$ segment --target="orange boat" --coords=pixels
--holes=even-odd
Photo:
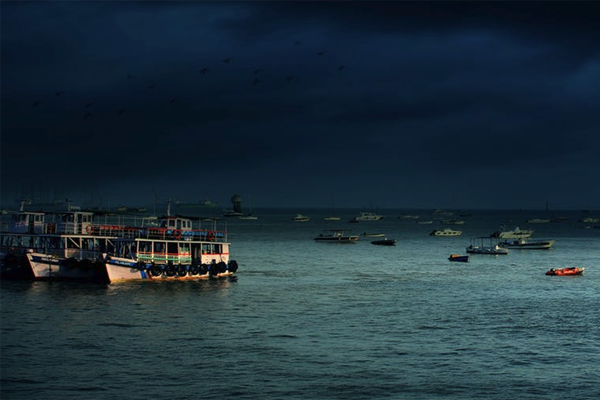
[[[571,267],[572,268],[567,268],[557,269],[553,268],[546,272],[546,275],[559,276],[578,275],[582,275],[584,272],[585,268]]]

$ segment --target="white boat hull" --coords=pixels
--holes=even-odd
[[[29,252],[27,258],[35,280],[104,280],[105,276],[104,271],[104,267],[102,263],[95,262],[88,259],[80,260],[60,258],[41,253]]]

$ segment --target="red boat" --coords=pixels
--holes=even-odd
[[[572,268],[567,268],[557,269],[553,268],[546,272],[546,275],[557,276],[579,275],[583,275],[585,268],[571,267]]]

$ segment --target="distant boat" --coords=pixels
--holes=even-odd
[[[545,275],[552,276],[564,276],[583,275],[585,268],[583,267],[572,267],[570,268],[566,268],[558,269],[552,268],[545,273]]]
[[[442,222],[442,224],[449,225],[464,225],[465,223],[465,221],[464,220],[454,219],[443,219]]]
[[[324,218],[325,221],[339,221],[342,219],[339,217],[335,216],[333,201],[333,198],[331,204],[332,202],[331,209],[332,215]]]
[[[515,239],[528,238],[535,232],[532,230],[521,230],[518,226],[513,230],[497,231],[491,234],[491,237],[505,239]]]
[[[433,220],[419,220],[418,219],[417,224],[425,225],[429,225],[433,224]]]
[[[467,253],[475,254],[496,255],[505,255],[509,253],[508,249],[501,247],[493,242],[493,238],[489,237],[481,237],[477,239],[480,244],[474,244],[475,240],[471,239],[471,245],[466,248]],[[489,244],[486,244],[486,240],[490,240]]]
[[[465,255],[451,254],[448,258],[449,261],[458,262],[469,262],[469,255]]]
[[[359,239],[359,235],[346,235],[344,230],[325,230],[317,237],[313,239],[318,242],[339,243],[356,243]]]
[[[364,232],[360,235],[367,237],[385,237],[385,234],[383,233],[372,233]]]
[[[223,210],[222,213],[224,217],[237,217],[244,216],[241,205],[242,200],[240,196],[236,194],[234,194],[230,199],[232,203],[233,207],[233,209],[229,210]]]
[[[310,217],[302,215],[303,214],[298,214],[294,217],[292,217],[292,220],[295,222],[308,222],[310,219]]]
[[[550,249],[555,242],[555,240],[535,241],[528,241],[524,239],[516,239],[511,241],[506,240],[503,242],[499,242],[498,245],[505,248],[528,249]]]
[[[189,203],[177,202],[174,204],[178,207],[185,208],[213,208],[217,206],[219,202],[215,202],[208,199],[204,199],[204,200],[193,203]]]
[[[385,238],[380,240],[371,241],[371,244],[375,245],[394,246],[397,241],[396,239],[389,239]]]
[[[254,215],[253,216],[252,206],[250,200],[249,201],[249,212],[250,213],[239,216],[238,218],[242,220],[258,220],[258,217]]]
[[[360,222],[365,221],[376,221],[380,220],[384,218],[384,216],[371,212],[361,212],[359,216],[355,218],[356,220]]]
[[[430,236],[458,236],[462,235],[462,231],[458,230],[453,230],[449,228],[446,228],[442,230],[433,230],[430,234]]]
[[[537,224],[542,223],[549,223],[550,221],[550,219],[534,218],[530,219],[528,219],[527,218],[526,223],[533,223]]]

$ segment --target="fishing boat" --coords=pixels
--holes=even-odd
[[[496,255],[505,255],[509,253],[508,249],[500,247],[497,243],[494,243],[494,238],[488,237],[481,237],[471,240],[471,245],[466,248],[467,253],[475,254]],[[489,244],[487,244],[486,240],[489,240]],[[479,245],[474,243],[479,242]]]
[[[167,216],[161,218],[160,228],[123,228],[130,231],[129,235],[120,234],[114,241],[114,251],[106,253],[105,262],[108,282],[146,280],[191,280],[232,277],[238,269],[237,261],[230,259],[230,244],[227,240],[227,230],[217,228],[218,219],[210,218],[196,218],[177,216]]]
[[[449,228],[446,228],[442,230],[433,230],[430,234],[430,236],[436,236],[445,237],[458,236],[462,235],[462,231],[458,230],[453,230]]]
[[[337,243],[356,243],[359,239],[359,235],[347,235],[344,230],[332,229],[334,230],[326,230],[313,239],[318,242]]]
[[[385,238],[380,240],[371,241],[371,244],[375,245],[390,246],[396,246],[394,245],[398,242],[397,241],[396,239],[389,239]]]
[[[448,258],[449,261],[458,262],[469,262],[469,255],[463,255],[455,254],[451,254]]]
[[[569,268],[562,268],[558,269],[552,268],[545,273],[545,275],[552,276],[564,276],[583,275],[585,268],[583,267],[571,267]]]
[[[507,248],[524,249],[522,250],[529,249],[550,249],[556,241],[554,240],[549,240],[529,241],[525,239],[510,240],[512,241],[506,240],[497,244],[501,247]]]

